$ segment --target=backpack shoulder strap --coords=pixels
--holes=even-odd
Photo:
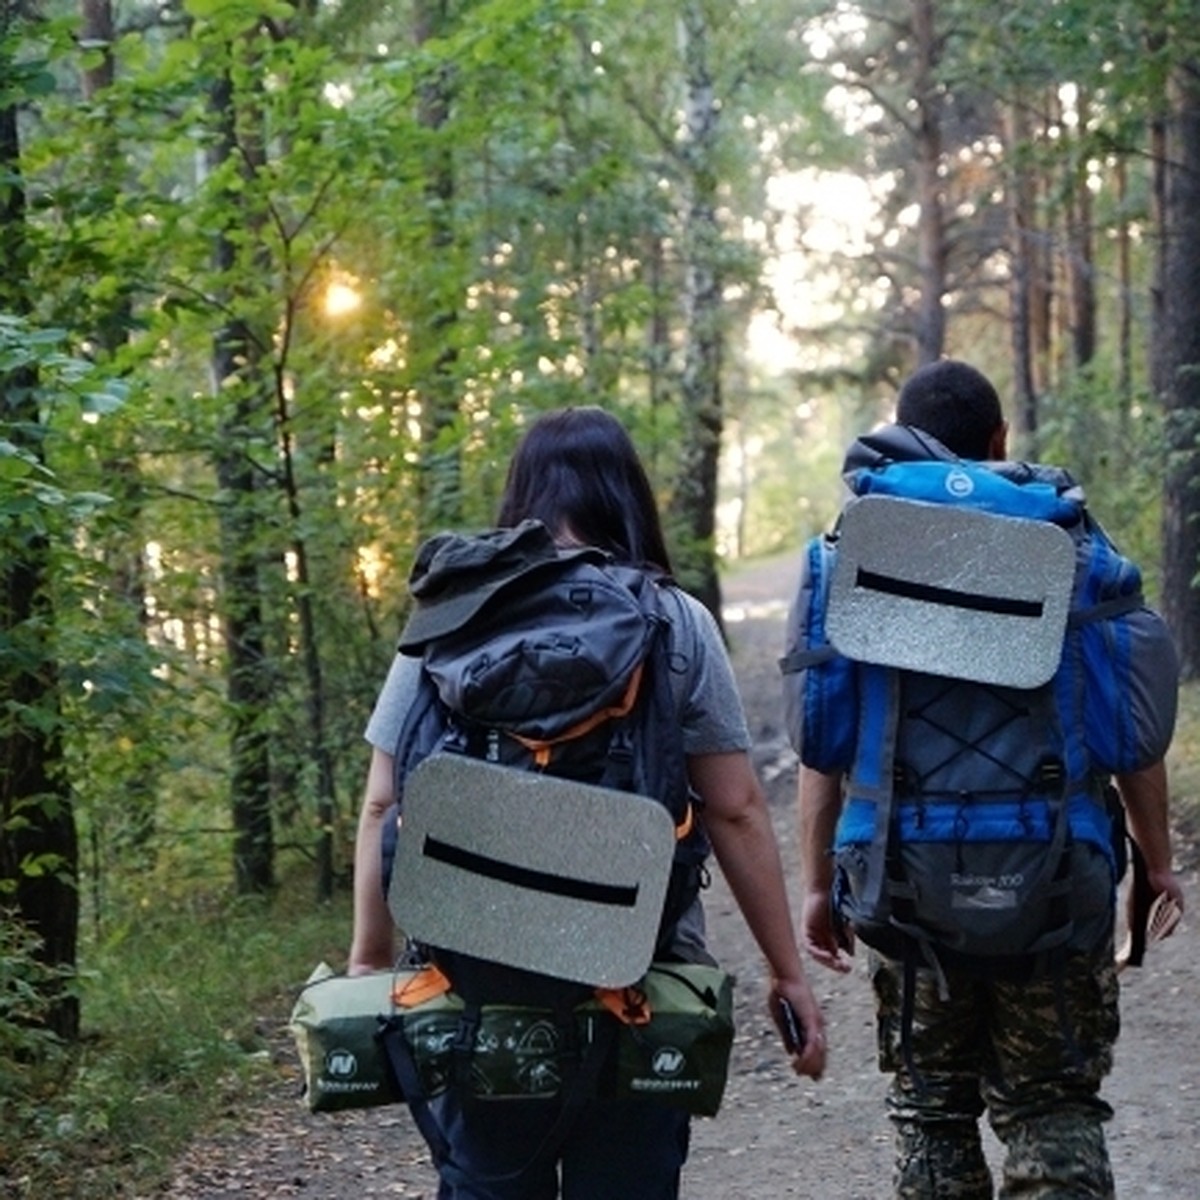
[[[678,829],[688,818],[691,799],[680,723],[677,718],[671,681],[672,625],[662,592],[671,582],[661,574],[623,566],[610,566],[609,572],[628,587],[635,597],[647,623],[647,642],[637,703],[628,716],[628,736],[631,740],[628,750],[636,762],[632,783],[635,790],[658,799],[667,808]]]
[[[415,695],[401,725],[393,755],[393,772],[394,794],[397,803],[402,804],[406,780],[413,769],[437,747],[449,724],[450,715],[440,699],[435,685],[422,665]]]
[[[837,525],[831,532],[811,538],[806,546],[798,589],[788,616],[785,653],[777,662],[783,676],[796,674],[835,658],[838,653],[827,639],[825,627],[830,578],[837,556],[837,547],[841,518],[840,514]]]
[[[690,784],[681,724],[677,714],[672,683],[672,625],[661,590],[671,584],[664,577],[644,574],[637,593],[651,626],[643,679],[643,694],[629,730],[630,751],[637,775],[637,791],[656,799],[665,806],[675,826],[676,846],[659,938],[659,951],[668,952],[677,921],[693,902],[703,884],[704,864],[711,847],[702,822],[696,818],[700,801]]]
[[[864,818],[870,812],[868,862],[862,897],[863,904],[873,909],[880,907],[887,882],[888,857],[895,797],[896,769],[895,756],[901,711],[899,673],[894,669],[877,665],[863,665],[860,683],[861,704],[857,754],[850,780],[851,795]]]

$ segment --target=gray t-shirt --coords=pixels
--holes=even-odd
[[[670,657],[673,693],[682,728],[685,754],[698,755],[749,749],[750,736],[732,668],[718,629],[710,613],[695,598],[675,587],[664,587],[662,596],[670,627]],[[404,719],[415,698],[419,680],[420,660],[400,653],[394,659],[364,734],[369,744],[390,754],[394,751]]]

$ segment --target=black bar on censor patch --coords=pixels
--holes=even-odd
[[[1030,618],[1041,618],[1045,606],[1041,601],[991,596],[954,590],[890,577],[858,567],[856,575],[856,586],[890,595],[975,611]]]
[[[488,878],[534,891],[616,907],[632,908],[637,904],[638,885],[614,885],[574,879],[505,862],[456,846],[426,834],[423,845],[424,857]]]

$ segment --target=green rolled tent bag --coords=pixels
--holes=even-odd
[[[423,973],[432,977],[432,968],[407,968],[348,978],[322,963],[311,975],[295,1002],[289,1022],[305,1077],[305,1101],[312,1112],[331,1112],[405,1102],[381,1036],[403,1036],[411,1049],[427,1098],[442,1092],[453,1075],[453,1046],[465,1005],[453,992],[424,987]],[[656,962],[637,987],[610,991],[607,1003],[598,998],[579,1007],[575,1013],[579,1042],[585,1045],[601,1035],[603,1023],[619,1022],[614,1053],[600,1076],[599,1093],[606,1097],[652,1099],[702,1115],[715,1115],[724,1092],[733,1037],[733,977],[715,966]],[[555,1095],[561,1078],[562,1037],[549,1014],[536,1009],[507,1006],[485,1006],[471,1057],[471,1085],[480,1100]],[[616,1015],[631,995],[631,1010],[644,998],[642,1023]],[[393,997],[431,995],[403,1008]]]
[[[396,972],[388,971],[352,977],[336,973],[324,962],[314,970],[295,1001],[288,1026],[295,1041],[305,1080],[305,1101],[312,1112],[329,1112],[403,1102],[378,1036],[382,1024],[392,1016]]]

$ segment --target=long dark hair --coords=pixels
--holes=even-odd
[[[540,416],[525,433],[511,459],[497,524],[510,527],[527,518],[540,519],[556,536],[566,534],[607,551],[624,563],[653,566],[670,573],[670,565],[655,498],[647,475],[629,435],[617,419],[597,406],[579,406],[556,410]]]

